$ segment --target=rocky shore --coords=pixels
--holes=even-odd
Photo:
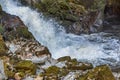
[[[90,63],[77,61],[76,59],[70,59],[72,58],[68,56],[62,57],[58,59],[53,59],[52,56],[47,47],[42,45],[36,41],[34,37],[28,30],[28,29],[20,19],[20,18],[14,15],[7,14],[6,12],[2,11],[1,5],[0,7],[0,52],[0,80],[117,80],[115,79],[119,80],[120,79],[120,75],[116,72],[112,73],[111,68],[107,65],[102,65],[95,67]],[[86,13],[86,11],[83,6],[78,5],[74,6],[75,4],[74,0],[72,0],[74,1],[68,4],[71,5],[70,9],[74,8],[73,9],[75,10],[74,14],[79,13],[81,12],[77,12],[76,6],[80,8],[78,11],[80,11]],[[68,23],[71,23],[71,21],[75,21],[74,22],[75,23],[72,22],[75,26],[80,24],[76,21],[77,19],[77,17],[73,16],[73,14],[69,15],[72,16],[72,20],[68,15],[68,17],[65,15],[66,16],[64,20],[61,21],[68,21]],[[66,5],[67,4],[62,2],[64,0],[59,0],[62,1],[57,3],[60,5],[63,5],[63,7],[68,8],[70,8]],[[37,4],[36,0],[29,0],[30,1],[34,1],[34,4],[29,4],[33,6],[35,4],[36,7],[42,6]],[[51,11],[49,9],[49,13],[54,14],[52,15],[56,14],[57,10],[55,13],[50,13],[54,11]],[[43,1],[42,4],[47,5],[43,2],[48,0],[46,0],[40,0]],[[76,31],[74,33],[79,34],[82,31],[80,31],[77,33]],[[90,25],[93,25],[93,23],[90,23]],[[60,13],[63,15],[63,12]],[[51,7],[52,9],[54,8],[52,7]],[[75,29],[78,30],[80,29]]]

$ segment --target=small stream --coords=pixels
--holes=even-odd
[[[91,62],[95,65],[106,64],[113,65],[118,65],[118,64],[120,61],[120,41],[118,37],[110,33],[103,33],[105,32],[96,33],[88,35],[82,34],[80,36],[72,34],[69,34],[65,33],[64,29],[53,20],[46,20],[42,14],[43,13],[38,13],[37,11],[33,10],[28,7],[18,5],[18,3],[13,1],[14,0],[0,0],[0,4],[1,4],[4,11],[10,14],[14,15],[19,16],[24,23],[28,28],[30,32],[34,35],[35,39],[41,43],[43,45],[47,46],[52,54],[53,59],[54,58],[58,58],[64,56],[71,56],[72,58],[76,58],[79,60]]]

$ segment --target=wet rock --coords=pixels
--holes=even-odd
[[[44,63],[46,59],[51,57],[51,53],[49,52],[48,48],[42,45],[35,40],[29,40],[22,38],[20,39],[16,39],[10,42],[6,42],[7,47],[9,47],[9,51],[14,53],[17,57],[18,58],[24,60],[30,60],[34,62],[40,63]]]
[[[5,40],[12,40],[18,38],[23,37],[27,39],[34,39],[33,35],[28,31],[28,29],[20,19],[20,18],[14,15],[7,14],[6,12],[2,11],[2,14],[0,14],[1,18],[0,16],[0,32],[3,36]]]
[[[43,77],[38,76],[33,80],[43,80]]]
[[[104,0],[98,1],[100,0],[93,0],[95,1],[91,0],[87,1],[82,0],[78,1],[80,0],[75,1],[77,0],[31,0],[27,1],[27,0],[22,1],[24,0],[20,1],[23,2],[24,4],[24,2],[33,8],[34,8],[41,12],[48,18],[55,18],[56,21],[61,25],[63,25],[67,33],[73,33],[79,35],[82,33],[87,33],[87,34],[100,31],[102,26],[101,23],[102,25],[102,20],[101,16],[103,15],[100,14],[100,17],[99,14],[99,13],[103,12],[102,11],[103,9],[104,4],[105,4]],[[97,12],[99,11],[96,9],[102,10],[98,13]],[[101,20],[98,20],[98,16],[99,18]],[[32,6],[31,4],[32,2]]]
[[[59,62],[64,61],[70,61],[71,59],[71,57],[69,56],[63,56],[65,57],[61,57],[57,59]]]
[[[77,65],[70,65],[69,64],[68,69],[73,70],[88,70],[93,68],[93,65],[91,64],[84,63],[80,63]]]
[[[25,60],[23,61],[18,62],[15,66],[15,69],[18,71],[16,72],[21,72],[25,74],[34,75],[36,72],[36,65],[34,64],[30,61]]]
[[[23,76],[21,73],[15,73],[14,77],[15,79],[16,80],[21,80]]]
[[[2,59],[4,63],[4,70],[5,74],[7,77],[8,78],[14,78],[14,76],[15,72],[13,68],[13,64],[10,63],[10,58],[6,56],[4,56],[0,59]]]
[[[0,78],[1,80],[6,79],[6,76],[4,71],[5,69],[4,70],[4,65],[3,60],[0,60]]]
[[[2,36],[1,34],[0,36],[0,56],[2,56],[6,55],[7,51],[8,53],[8,48],[7,48]]]
[[[47,69],[46,70],[46,74],[51,75],[51,74],[54,75],[59,74],[60,70],[61,69],[55,66],[52,66]]]
[[[82,77],[80,77],[80,80],[94,80],[92,79],[97,80],[115,80],[115,79],[109,67],[105,65],[101,66],[96,67],[88,72],[87,74]]]

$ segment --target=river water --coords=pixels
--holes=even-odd
[[[36,40],[40,42],[43,45],[47,46],[49,49],[51,53],[53,58],[58,58],[64,56],[71,56],[72,58],[76,58],[79,60],[91,62],[95,65],[104,64],[109,64],[114,65],[119,63],[120,59],[120,42],[119,38],[117,38],[113,36],[110,35],[112,34],[104,33],[105,32],[96,33],[88,35],[82,34],[78,36],[79,35],[69,34],[65,33],[64,29],[59,25],[54,20],[50,19],[49,20],[45,19],[42,13],[38,13],[38,12],[29,8],[30,7],[20,6],[17,2],[10,0],[0,0],[0,3],[4,11],[12,15],[14,15],[19,16],[24,23],[28,28],[31,33],[32,33]]]

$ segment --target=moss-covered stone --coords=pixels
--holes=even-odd
[[[53,66],[49,67],[49,68],[44,71],[46,71],[46,75],[58,75],[60,72],[60,68],[55,66]]]
[[[33,37],[33,35],[29,32],[27,27],[17,27],[16,29],[17,31],[16,32],[18,33],[18,37],[23,37],[28,39],[32,39]]]
[[[0,35],[0,56],[2,56],[6,54],[8,50],[3,39],[2,35]]]
[[[0,33],[3,34],[4,30],[3,26],[0,24]]]
[[[41,11],[46,14],[47,13],[49,15],[54,15],[54,16],[59,18],[59,16],[62,20],[66,20],[65,19],[69,21],[69,20],[72,21],[77,21],[78,20],[78,16],[81,15],[81,13],[85,13],[86,11],[84,7],[85,6],[79,5],[81,4],[72,3],[71,1],[67,0],[41,0],[41,2],[37,3],[36,3],[34,7],[38,9],[40,11]],[[76,14],[77,16],[75,16]]]
[[[93,66],[94,65],[90,64],[81,63],[81,65],[68,65],[68,69],[73,70],[88,70],[93,68]]]
[[[36,65],[34,64],[30,61],[25,60],[23,61],[18,62],[15,66],[15,68],[17,71],[18,72],[22,72],[26,74],[33,75],[36,73]]]
[[[70,72],[68,69],[63,69],[65,68],[61,69],[59,76],[60,74],[60,77],[65,76]]]
[[[91,70],[85,75],[79,78],[81,79],[78,80],[115,80],[115,79],[109,67],[105,65],[101,66],[99,66],[95,68],[92,70]]]
[[[71,57],[69,56],[63,56],[65,57],[61,57],[57,59],[59,62],[64,61],[71,61]]]
[[[4,69],[5,73],[8,78],[13,78],[15,73],[16,72],[14,72],[10,70],[10,66],[8,64],[4,63]]]

